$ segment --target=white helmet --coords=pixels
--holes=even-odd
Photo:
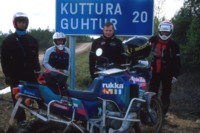
[[[27,15],[25,13],[21,12],[18,12],[14,14],[13,19],[13,24],[14,28],[21,30],[26,30],[29,24],[29,20]],[[26,23],[26,25],[25,29],[20,29],[18,28],[16,23],[19,22],[21,22],[22,21]]]
[[[162,40],[166,40],[170,38],[172,34],[173,30],[173,24],[169,21],[164,21],[160,23],[158,27],[159,36]],[[161,33],[162,31],[167,32],[169,32],[169,35],[162,35]]]
[[[63,50],[66,44],[66,37],[64,33],[60,32],[55,32],[53,36],[53,43],[59,50]],[[63,43],[62,43],[58,44],[60,43],[56,41],[59,40],[63,40]]]

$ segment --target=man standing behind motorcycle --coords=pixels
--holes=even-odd
[[[92,80],[97,76],[94,74],[96,70],[95,67],[97,65],[102,65],[105,63],[113,63],[117,65],[119,65],[125,63],[125,56],[123,56],[123,53],[125,53],[122,43],[122,41],[115,36],[114,31],[115,30],[113,24],[110,22],[108,22],[104,24],[103,33],[104,34],[100,37],[94,40],[92,44],[91,50],[89,56],[89,67],[90,73]],[[95,53],[98,48],[100,48],[104,51],[103,52],[102,56],[107,58],[108,59],[102,58],[98,58]]]
[[[66,37],[64,33],[60,32],[55,32],[53,36],[53,42],[54,46],[51,47],[46,50],[44,55],[43,64],[43,65],[45,69],[56,70],[60,71],[67,75],[68,75],[69,70],[69,66],[70,52],[68,48],[66,46]]]
[[[5,83],[11,87],[11,92],[12,92],[13,87],[14,87],[18,86],[19,82],[19,81],[23,81],[36,82],[37,80],[36,81],[35,71],[40,71],[40,67],[38,55],[39,48],[38,47],[38,43],[36,39],[29,34],[25,33],[29,23],[29,20],[26,14],[21,12],[19,12],[14,15],[13,20],[13,24],[15,29],[16,29],[15,33],[13,33],[7,36],[3,41],[2,45],[1,58],[1,63],[3,72],[5,76]],[[26,118],[24,110],[21,108],[17,111],[16,117],[18,123],[23,122]],[[12,97],[14,104],[16,103],[16,99],[12,93]]]
[[[180,70],[181,65],[180,64],[180,50],[178,45],[171,37],[173,30],[173,24],[169,21],[164,21],[159,24],[158,29],[158,36],[154,36],[149,39],[152,45],[152,57],[153,55],[152,64],[152,77],[150,81],[150,91],[152,91],[158,94],[159,90],[160,84],[162,85],[161,95],[161,99],[163,111],[164,116],[165,116],[168,110],[170,103],[171,84],[176,80]]]

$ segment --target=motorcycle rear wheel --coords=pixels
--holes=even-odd
[[[15,132],[14,130],[12,133],[63,133],[64,130],[66,126],[63,124],[52,122],[46,122],[39,120],[35,120],[28,122],[26,126],[24,127],[18,127]],[[74,129],[76,128],[70,127],[69,130],[68,130],[64,133],[78,133],[80,132],[76,132],[78,131]],[[9,133],[11,133],[10,131]]]
[[[140,112],[140,118],[141,120],[140,127],[142,131],[142,132],[153,133],[159,133],[161,130],[163,123],[163,114],[162,110],[161,101],[155,96],[153,96],[151,100],[151,102],[150,106],[152,111],[153,117],[153,118],[155,121],[155,123],[150,122],[150,118],[147,111],[146,107],[144,106]]]
[[[44,122],[39,120],[35,120],[37,121],[34,121],[30,123],[30,127],[28,128],[27,133],[62,133],[62,132],[64,129],[64,125],[60,124],[61,125],[51,122]]]

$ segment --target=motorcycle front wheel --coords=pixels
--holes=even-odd
[[[151,110],[151,118],[149,112],[148,112],[146,107],[144,104],[143,106],[140,112],[139,111],[140,121],[141,119],[140,127],[142,131],[142,132],[149,133],[159,133],[161,130],[163,122],[163,114],[162,110],[161,101],[155,96],[153,96],[151,100],[150,106]]]

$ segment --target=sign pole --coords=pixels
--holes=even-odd
[[[70,58],[70,89],[75,89],[75,78],[76,80],[75,73],[75,66],[76,68],[75,61],[75,52],[76,40],[74,36],[70,36],[69,39],[69,45],[71,57]]]

